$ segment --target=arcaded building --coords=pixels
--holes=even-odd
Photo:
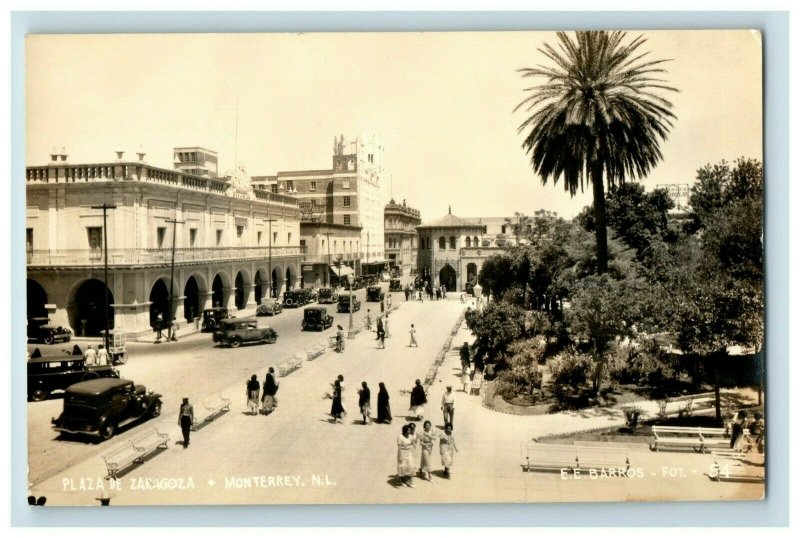
[[[448,214],[436,220],[417,226],[419,242],[417,266],[420,276],[436,285],[443,285],[450,291],[461,291],[469,280],[475,280],[486,258],[503,250],[502,248],[484,246],[484,237],[486,233],[486,226],[478,219],[467,219],[454,216],[449,209]]]
[[[401,274],[406,275],[410,274],[412,269],[417,267],[417,226],[421,225],[420,211],[407,206],[405,199],[398,205],[393,198],[384,208],[385,251],[389,267],[394,268]]]
[[[26,168],[27,317],[50,316],[53,322],[72,328],[77,334],[96,335],[106,328],[104,306],[107,293],[109,328],[139,334],[147,333],[159,312],[167,319],[171,289],[173,320],[191,320],[206,308],[217,305],[236,310],[254,306],[270,292],[274,296],[301,285],[300,212],[297,199],[289,195],[253,190],[242,169],[217,179],[215,153],[199,148],[176,148],[175,170],[147,165],[141,152],[136,159],[127,159],[121,150],[113,160],[89,164],[70,164],[66,155],[52,155],[50,164]],[[104,284],[104,235],[107,239],[108,283]],[[207,168],[200,176],[180,170]],[[102,205],[107,205],[105,226]],[[199,150],[193,163],[190,154]],[[174,258],[174,276],[170,281]]]

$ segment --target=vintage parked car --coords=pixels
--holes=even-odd
[[[37,317],[35,318],[28,318],[27,331],[27,336],[28,340],[32,340],[46,344],[51,345],[57,342],[70,342],[72,335],[71,330],[60,326],[51,325],[48,317]]]
[[[301,326],[303,330],[311,330],[322,331],[332,326],[333,322],[333,316],[329,315],[326,308],[322,307],[307,307],[304,311],[304,317]]]
[[[96,436],[103,440],[111,439],[118,429],[146,417],[156,417],[160,415],[162,404],[161,395],[147,390],[144,386],[125,379],[105,378],[76,383],[67,388],[65,393],[63,411],[58,418],[52,421],[54,430],[64,433]]]
[[[57,355],[42,356],[37,347],[27,362],[27,392],[29,400],[38,401],[44,400],[54,391],[61,391],[74,384],[83,381],[101,378],[118,378],[120,374],[116,369],[109,365],[87,366],[83,355],[71,355],[66,350]]]
[[[396,278],[394,278],[390,280],[389,289],[389,291],[393,292],[396,291],[402,291],[402,287],[400,279]]]
[[[332,288],[324,287],[319,289],[318,298],[318,302],[321,304],[335,304],[338,300],[338,296],[337,292]]]
[[[203,311],[203,319],[201,329],[203,332],[216,330],[222,320],[230,319],[231,317],[226,307],[214,307]]]
[[[350,312],[350,296],[343,294],[338,297],[338,305],[337,310],[339,313],[343,313]],[[353,312],[360,310],[361,306],[361,302],[353,294]]]
[[[367,302],[379,302],[383,301],[385,297],[385,293],[383,291],[380,286],[371,286],[367,288],[366,297]]]
[[[291,290],[284,293],[283,305],[287,307],[298,307],[310,303],[310,293],[308,290],[300,289],[296,290]]]
[[[277,333],[274,329],[267,327],[258,327],[257,321],[252,318],[242,318],[222,321],[218,330],[214,331],[213,342],[228,345],[234,348],[238,347],[243,343],[275,343],[278,337]]]
[[[270,315],[270,316],[279,314],[282,312],[283,306],[281,302],[276,299],[272,298],[263,298],[257,309],[256,313],[261,316]]]

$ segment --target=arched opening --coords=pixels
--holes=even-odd
[[[221,277],[218,273],[214,279],[212,285],[212,307],[220,307],[225,305],[224,299],[225,299],[224,295],[223,282]]]
[[[257,304],[260,304],[262,297],[263,292],[261,276],[261,271],[257,270],[255,275],[254,282],[254,299]]]
[[[470,248],[471,246],[471,239],[468,235],[468,237],[466,237],[465,244],[466,248]]]
[[[456,272],[453,267],[448,264],[441,269],[439,276],[439,284],[445,286],[447,291],[456,291]]]
[[[456,249],[456,237],[452,236],[450,236],[449,239],[449,248],[453,250]]]
[[[277,268],[272,270],[271,285],[271,298],[277,298],[279,293],[280,274]]]
[[[184,317],[187,322],[191,322],[196,317],[200,315],[199,307],[200,305],[200,292],[198,284],[194,276],[190,276],[185,285],[183,295],[185,296],[184,303]]]
[[[477,265],[474,263],[468,263],[466,268],[467,274],[467,282],[473,281],[477,283]]]
[[[480,245],[479,241],[477,236],[474,236],[473,239],[473,246],[475,247],[479,247]]]
[[[294,289],[294,278],[292,274],[291,269],[290,267],[287,267],[285,275],[286,281],[286,290],[290,290]]]
[[[439,239],[439,249],[441,250],[445,250],[446,248],[446,239],[444,236],[440,236]]]
[[[243,309],[245,304],[246,299],[244,285],[244,280],[242,272],[238,272],[235,278],[235,304],[237,309]]]
[[[47,295],[45,290],[39,283],[29,277],[26,282],[27,286],[26,298],[27,296],[27,318],[32,318],[47,317],[48,313],[45,304],[47,304]]]
[[[158,279],[153,285],[149,296],[150,306],[150,325],[154,326],[160,313],[164,321],[168,321],[173,319],[170,309],[169,298],[169,291],[167,285],[163,279]]]
[[[112,293],[102,282],[96,279],[90,279],[83,282],[76,291],[73,299],[68,306],[68,316],[70,325],[76,334],[83,336],[99,336],[106,330],[106,319],[108,319],[108,330],[114,329],[114,310],[111,306],[114,302]],[[104,293],[107,298],[108,309],[104,313]]]

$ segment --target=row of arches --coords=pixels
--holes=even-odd
[[[449,264],[445,264],[439,272],[438,277],[439,285],[445,286],[448,291],[457,291],[458,282],[456,270]],[[476,263],[468,263],[466,267],[466,280],[464,283],[471,281],[477,281],[477,276],[478,272]],[[431,269],[425,264],[421,269],[421,273],[422,278],[430,281],[431,277]]]
[[[290,290],[302,285],[302,276],[298,277],[293,267],[289,266],[285,269],[273,268],[270,279],[267,270],[259,268],[252,277],[247,270],[239,270],[231,283],[230,275],[223,271],[216,272],[209,287],[205,278],[198,272],[190,273],[183,284],[173,282],[173,298],[183,297],[183,302],[173,299],[171,319],[183,319],[189,322],[200,315],[203,307],[220,306],[234,306],[238,309],[243,309],[251,299],[256,303],[267,296],[277,298],[285,290]],[[66,313],[70,327],[77,335],[98,336],[105,330],[107,322],[109,330],[114,329],[114,295],[101,280],[91,278],[76,282],[67,294]],[[167,320],[170,309],[169,276],[160,275],[151,285],[148,293],[150,325],[154,324],[160,313]],[[48,294],[42,285],[34,279],[27,278],[27,318],[47,317]],[[107,303],[103,301],[106,293]],[[108,303],[108,309],[103,308]]]
[[[438,239],[438,250],[445,250],[449,249],[454,250],[458,248],[456,236],[445,237],[441,235]],[[464,241],[466,247],[478,247],[480,244],[478,236],[471,237],[467,236]],[[431,250],[431,237],[420,238],[420,245],[423,250]]]

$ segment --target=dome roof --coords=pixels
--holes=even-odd
[[[484,226],[469,219],[464,219],[456,216],[450,213],[447,214],[436,220],[421,224],[421,225],[416,228],[478,228],[482,229]]]

